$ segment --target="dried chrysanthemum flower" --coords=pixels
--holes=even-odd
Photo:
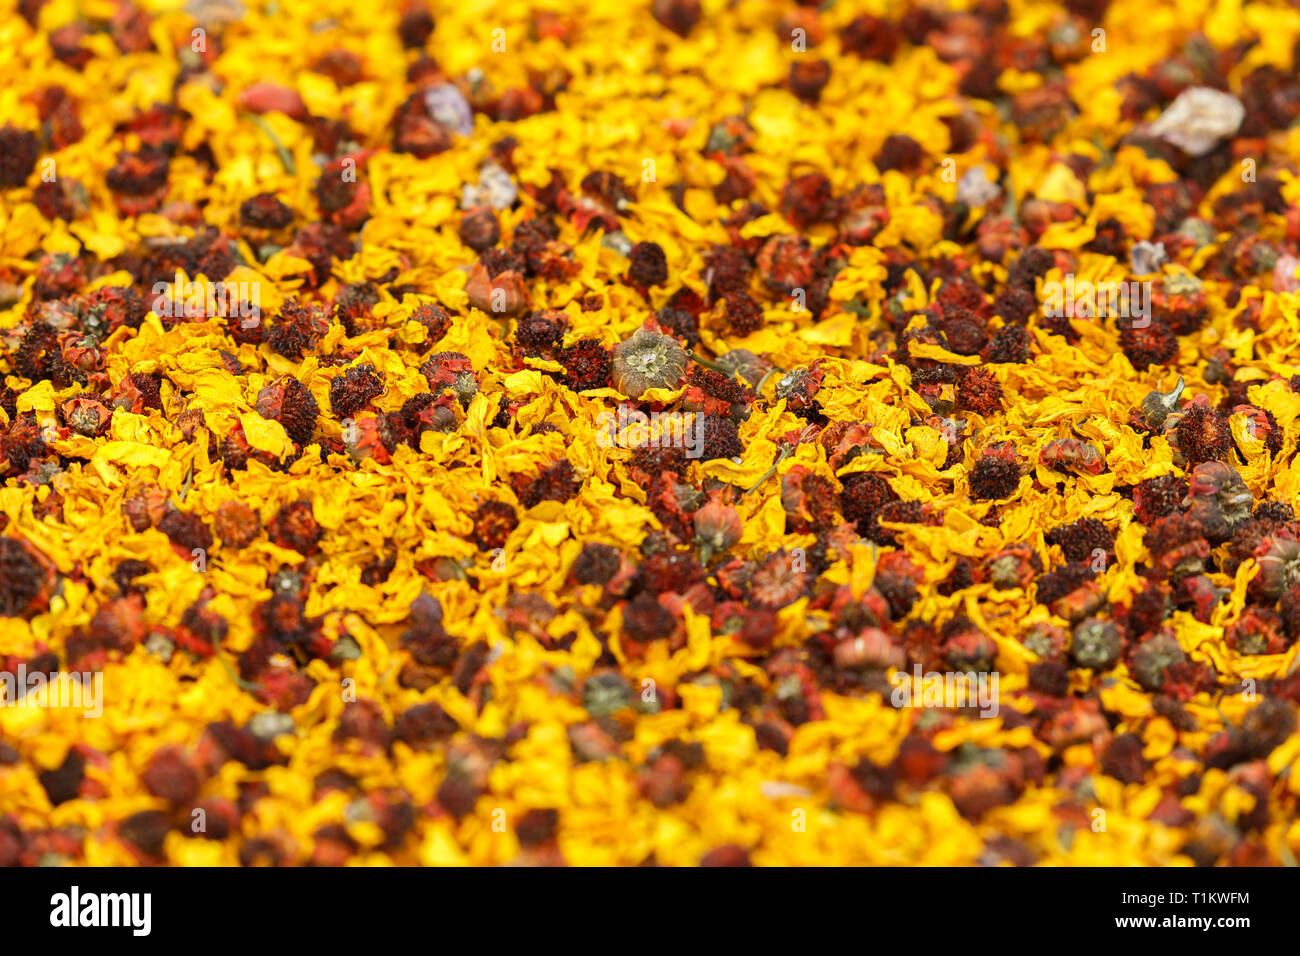
[[[610,352],[596,339],[583,339],[562,350],[556,358],[565,369],[563,380],[566,385],[575,391],[581,391],[609,386],[613,367],[613,360]]]
[[[1232,449],[1232,436],[1227,418],[1204,402],[1204,396],[1197,396],[1197,400],[1183,409],[1168,416],[1165,423],[1165,433],[1182,459],[1191,465],[1226,458]]]
[[[628,275],[631,282],[643,289],[663,284],[668,278],[667,262],[663,249],[658,243],[647,241],[634,243],[629,254],[629,270]]]
[[[1071,640],[1070,653],[1077,666],[1094,670],[1106,670],[1115,664],[1120,655],[1122,640],[1117,628],[1111,622],[1095,618],[1090,618],[1079,623],[1074,629]]]
[[[480,550],[490,551],[503,548],[510,535],[518,525],[518,518],[514,508],[504,501],[487,501],[480,505],[474,516],[474,539]]]
[[[751,334],[761,328],[764,321],[762,309],[754,299],[745,292],[741,291],[728,294],[724,297],[726,305],[726,320],[731,331],[738,336],[745,336]]]
[[[309,557],[319,552],[319,541],[323,533],[315,518],[311,503],[302,500],[288,503],[277,513],[268,526],[268,532],[271,540],[280,546],[289,548]]]
[[[1240,618],[1225,630],[1225,642],[1240,654],[1282,654],[1291,642],[1288,636],[1283,616],[1270,608],[1248,606],[1242,610]]]
[[[451,325],[451,319],[446,310],[436,303],[423,303],[411,315],[410,320],[419,324],[425,328],[427,332],[426,342],[434,344],[445,336]]]
[[[123,502],[123,512],[131,528],[138,532],[154,526],[161,520],[167,506],[167,492],[151,482],[125,498]]]
[[[810,413],[817,407],[815,397],[820,390],[824,375],[818,361],[806,368],[795,368],[783,375],[776,383],[774,395],[777,400],[784,400],[792,411],[799,413]]]
[[[1235,470],[1219,461],[1210,461],[1197,464],[1189,478],[1187,496],[1181,504],[1189,516],[1204,528],[1207,539],[1213,543],[1225,540],[1251,516],[1254,503],[1253,495]]]
[[[1194,276],[1183,273],[1175,273],[1165,277],[1152,295],[1151,305],[1169,324],[1174,333],[1178,335],[1192,334],[1201,328],[1208,316],[1208,309],[1203,284]]]
[[[1184,382],[1181,376],[1172,390],[1168,392],[1152,391],[1143,399],[1141,409],[1144,424],[1151,429],[1158,429],[1162,428],[1169,414],[1177,409],[1180,397],[1184,389]]]
[[[112,407],[140,415],[147,408],[161,409],[161,377],[156,374],[132,373],[121,380],[112,395],[111,401]]]
[[[1176,639],[1169,633],[1162,631],[1140,644],[1133,652],[1132,670],[1137,680],[1145,689],[1154,691],[1160,688],[1167,678],[1167,669],[1187,660],[1186,654]]]
[[[1291,357],[1300,215],[1289,193],[1300,84],[1281,64],[1260,64],[1260,0],[1219,12],[1208,32],[1187,5],[1156,0],[1171,28],[1136,65],[1088,55],[1089,29],[1104,20],[1118,51],[1133,32],[1099,0],[1069,0],[1042,25],[1024,3],[904,4],[868,15],[801,0],[769,15],[735,5],[658,0],[627,11],[524,10],[508,27],[509,72],[483,43],[453,62],[433,48],[472,25],[475,11],[411,0],[348,22],[344,49],[303,5],[283,5],[249,34],[226,7],[202,0],[208,48],[183,43],[185,10],[165,14],[175,58],[150,56],[161,15],[135,5],[51,29],[40,0],[20,0],[8,70],[22,79],[0,146],[6,253],[0,263],[0,527],[0,605],[22,615],[0,669],[105,671],[107,729],[143,690],[182,747],[136,725],[130,754],[85,721],[53,721],[57,766],[29,766],[45,742],[26,736],[0,741],[0,778],[27,813],[0,818],[0,864],[85,863],[87,855],[173,865],[213,855],[247,864],[496,863],[644,862],[639,841],[592,843],[610,814],[520,789],[566,762],[603,761],[598,780],[656,833],[668,817],[691,824],[692,846],[661,841],[647,862],[766,863],[799,855],[779,818],[786,795],[818,817],[831,862],[880,862],[871,841],[841,839],[857,815],[922,832],[956,807],[955,840],[925,840],[920,862],[1013,863],[1286,863],[1284,747],[1295,731],[1300,678],[1277,665],[1300,637],[1300,536],[1290,472],[1300,380]],[[1026,680],[1002,682],[1002,731],[960,706],[862,724],[849,712],[889,702],[888,667],[963,672],[993,666],[1011,639],[1024,647]],[[1149,813],[1070,846],[1025,808],[1041,803],[1077,832],[1089,775],[1157,794]],[[659,442],[602,455],[584,446],[616,380],[656,422]],[[1054,283],[1150,280],[1150,308],[1125,316],[1041,303]],[[636,328],[677,342],[666,375],[631,388],[609,345]],[[834,168],[860,156],[861,78],[888,101],[866,146],[872,183]],[[354,671],[363,700],[303,712],[301,705]],[[644,134],[547,150],[549,140],[594,125]],[[921,84],[874,82],[919,56],[947,64]],[[417,597],[395,643],[388,599],[429,585],[446,603]],[[346,101],[330,114],[291,81],[304,69]],[[176,310],[202,275],[231,309]],[[781,52],[780,73],[736,71],[758,41]],[[97,833],[58,822],[77,798],[99,801]],[[519,843],[472,839],[499,802]],[[172,840],[179,809],[205,810],[205,840]],[[718,751],[738,713],[761,753]],[[645,738],[654,714],[690,713],[692,726]],[[159,91],[158,104],[120,112],[132,85]],[[1245,674],[1262,679],[1263,704],[1241,714]],[[393,644],[389,668],[363,666],[377,635]],[[373,87],[393,94],[388,114],[355,108]],[[762,771],[759,799],[717,781]],[[717,828],[737,813],[754,825],[744,840]],[[791,121],[805,134],[795,158],[782,153]],[[1113,82],[1118,112],[1090,93]],[[322,823],[310,811],[323,801],[343,815]],[[121,809],[119,790],[157,803]],[[219,548],[204,572],[193,547]],[[538,734],[558,713],[566,734]],[[494,558],[515,543],[508,575]]]
[[[612,360],[611,379],[614,388],[633,399],[638,399],[652,388],[672,389],[677,386],[685,372],[688,359],[686,352],[673,337],[642,328],[614,348]]]
[[[94,437],[103,433],[108,426],[113,411],[101,402],[92,399],[76,398],[62,405],[61,412],[69,428],[78,434],[88,437]]]
[[[976,367],[968,370],[961,379],[957,387],[957,401],[959,406],[984,416],[989,416],[1002,409],[1003,392],[999,383],[987,369]]]
[[[1167,516],[1180,507],[1182,500],[1187,496],[1188,484],[1184,479],[1172,474],[1166,474],[1139,482],[1133,489],[1134,514],[1141,523],[1150,525],[1160,518]]]
[[[681,37],[687,37],[701,17],[701,7],[700,0],[654,0],[651,9],[652,14],[658,22]]]
[[[1027,544],[1016,544],[1000,551],[988,559],[983,572],[984,578],[992,582],[997,589],[1006,590],[1019,587],[1026,588],[1042,570],[1042,562],[1040,556]]]
[[[382,394],[384,388],[383,381],[372,364],[362,364],[349,368],[331,381],[330,390],[331,406],[335,414],[342,418],[354,416],[372,400]]]
[[[206,552],[212,548],[213,542],[212,534],[202,519],[195,515],[183,512],[173,507],[169,507],[157,524],[158,530],[164,533],[183,556],[189,556],[197,550]]]
[[[533,479],[525,479],[521,482],[520,501],[525,508],[529,508],[544,500],[564,502],[572,498],[577,493],[582,481],[576,476],[572,463],[565,457],[542,471]]]
[[[501,233],[497,216],[491,208],[477,208],[467,212],[462,218],[459,228],[459,238],[468,246],[476,252],[481,253],[494,246],[499,242]]]
[[[318,415],[318,404],[308,388],[295,378],[286,375],[259,391],[256,404],[257,411],[264,418],[279,422],[293,441],[301,446],[311,441]]]
[[[465,290],[472,306],[497,318],[515,317],[529,308],[529,295],[522,276],[515,269],[505,269],[494,274],[481,262],[477,262],[471,271]]]
[[[1163,365],[1169,363],[1178,353],[1177,337],[1164,319],[1154,315],[1143,324],[1130,320],[1121,320],[1119,342],[1122,349],[1134,367],[1141,371],[1152,365]]]
[[[788,553],[784,549],[769,556],[755,572],[751,582],[751,599],[760,607],[777,610],[793,602],[806,591],[809,581],[809,575],[803,555],[796,553]]]
[[[670,637],[677,625],[672,615],[654,596],[647,592],[641,592],[623,607],[623,630],[626,637],[635,644],[643,645],[655,640]]]
[[[1103,557],[1114,550],[1114,536],[1102,521],[1087,516],[1077,521],[1051,530],[1046,536],[1048,543],[1060,545],[1067,560],[1073,562],[1091,562],[1099,552]]]
[[[304,305],[293,298],[285,302],[266,339],[269,346],[273,351],[290,358],[301,358],[305,350],[312,349],[329,328],[329,317],[321,306],[309,303]]]
[[[1018,488],[1021,476],[1020,467],[1015,457],[1014,448],[1002,446],[986,449],[969,471],[970,490],[973,497],[984,500],[1009,498]]]
[[[48,604],[55,578],[55,568],[48,558],[29,543],[20,539],[7,536],[0,536],[0,617],[28,617],[43,610]]]
[[[874,627],[867,627],[860,632],[837,643],[833,652],[833,658],[837,667],[848,669],[886,670],[890,668],[901,668],[907,663],[904,649],[894,642],[884,631]]]
[[[1250,585],[1250,592],[1261,600],[1270,602],[1278,600],[1287,590],[1300,582],[1300,540],[1291,526],[1284,526],[1264,536],[1255,549],[1254,555],[1258,565],[1258,572]]]
[[[39,142],[36,134],[29,130],[20,130],[7,123],[0,131],[0,188],[10,189],[24,185],[28,177],[34,170],[39,153]]]
[[[701,560],[706,563],[713,554],[727,550],[739,541],[743,530],[742,523],[737,510],[714,498],[695,512],[693,519],[695,531],[695,541],[701,550]]]
[[[254,511],[242,501],[230,500],[219,506],[214,516],[213,527],[223,546],[235,549],[241,549],[251,543],[262,531],[261,523]]]
[[[1203,571],[1203,560],[1209,556],[1210,546],[1205,537],[1205,530],[1197,521],[1182,513],[1173,513],[1157,520],[1148,530],[1143,540],[1160,572],[1174,578]]]
[[[241,225],[264,230],[279,230],[288,227],[294,220],[293,210],[272,193],[261,193],[245,201],[240,205],[239,214]]]

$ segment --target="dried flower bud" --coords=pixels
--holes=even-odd
[[[1178,403],[1185,386],[1184,379],[1180,376],[1173,389],[1169,392],[1152,391],[1143,399],[1142,410],[1144,421],[1149,429],[1159,429],[1163,426],[1168,415],[1178,407]]]
[[[1176,639],[1171,635],[1163,631],[1139,645],[1133,654],[1133,672],[1137,680],[1146,690],[1153,691],[1159,689],[1164,682],[1166,668],[1186,660],[1186,655]]]
[[[1238,473],[1232,468],[1219,461],[1209,461],[1196,465],[1189,479],[1187,496],[1182,503],[1189,517],[1197,521],[1204,528],[1206,538],[1213,543],[1227,540],[1235,530],[1251,518],[1254,501],[1253,496]]]
[[[1038,554],[1028,544],[1016,544],[1000,551],[988,560],[984,574],[999,590],[1007,590],[1015,588],[1027,588],[1037,574],[1042,571],[1042,563]]]
[[[1300,582],[1300,542],[1291,528],[1285,526],[1262,538],[1255,550],[1254,555],[1259,566],[1257,575],[1252,581],[1250,587],[1251,593],[1270,603],[1277,600],[1286,591]]]
[[[246,546],[254,540],[262,530],[260,522],[255,512],[244,502],[230,499],[218,507],[214,516],[214,528],[223,546],[238,550]]]
[[[300,445],[305,445],[311,440],[318,414],[318,405],[313,395],[304,385],[292,376],[286,375],[259,391],[256,404],[257,412],[264,418],[279,422],[285,429],[291,440]]]
[[[853,637],[840,641],[834,648],[833,655],[836,666],[843,669],[859,669],[882,670],[905,667],[907,654],[883,630],[869,626]]]
[[[503,318],[516,316],[528,310],[529,297],[521,274],[509,268],[492,277],[483,262],[476,262],[473,267],[465,287],[465,291],[472,306],[494,317]]]
[[[64,419],[71,430],[86,437],[94,437],[103,434],[107,427],[113,411],[97,400],[81,398],[76,398],[64,403],[61,409]]]
[[[123,511],[132,529],[139,532],[156,525],[162,518],[166,510],[168,494],[156,485],[150,483],[124,500]]]
[[[715,499],[710,501],[697,511],[694,516],[695,540],[701,551],[701,560],[707,562],[713,554],[728,549],[739,541],[743,530],[741,519],[735,509]]]
[[[500,227],[496,216],[491,208],[478,208],[468,212],[463,216],[459,229],[459,236],[462,242],[476,252],[481,253],[497,244],[500,238]]]
[[[14,537],[0,537],[0,617],[29,617],[45,609],[54,586],[55,568],[49,559],[28,542]]]
[[[638,399],[652,388],[676,388],[686,369],[687,353],[673,337],[642,328],[614,348],[611,377],[614,388],[633,399]]]
[[[1121,636],[1113,623],[1096,618],[1090,618],[1079,623],[1074,629],[1071,644],[1071,655],[1077,666],[1097,671],[1106,670],[1113,666],[1119,658],[1121,647]]]

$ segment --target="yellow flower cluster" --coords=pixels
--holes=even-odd
[[[23,0],[0,16],[0,668],[0,782],[0,864],[357,864],[1158,865],[1292,863],[1299,850],[1300,556],[1300,284],[1299,12],[1282,0],[857,2],[315,0]],[[1213,147],[1195,156],[1154,122],[1205,89],[1193,124]],[[1096,314],[1071,297],[1085,286],[1132,285],[1135,315]],[[973,697],[920,707],[928,677],[958,672]],[[660,416],[657,447],[635,447],[618,423]],[[19,686],[16,674],[83,675],[76,707],[61,684]]]

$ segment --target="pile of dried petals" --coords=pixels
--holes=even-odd
[[[1300,277],[1300,12],[1282,0],[1019,0],[732,3],[716,0],[446,2],[21,0],[0,21],[0,674],[102,673],[102,715],[10,694],[0,707],[0,863],[1290,864],[1298,852],[1300,638]],[[996,717],[969,705],[898,707],[899,678],[917,670],[997,675]],[[1085,286],[1131,292],[1102,309]]]

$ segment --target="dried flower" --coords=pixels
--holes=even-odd
[[[1210,151],[1222,139],[1236,133],[1245,115],[1245,110],[1240,100],[1231,94],[1206,87],[1193,87],[1183,91],[1150,127],[1151,133],[1172,143],[1192,156],[1201,156]]]
[[[1218,461],[1209,461],[1196,465],[1189,479],[1187,496],[1182,505],[1189,517],[1197,522],[1205,531],[1206,538],[1213,543],[1225,540],[1244,522],[1250,519],[1254,502],[1253,496],[1238,473],[1232,468]]]
[[[1078,666],[1096,670],[1106,670],[1113,666],[1119,658],[1121,647],[1121,639],[1118,631],[1111,622],[1090,617],[1076,626],[1073,632],[1071,642],[1071,656]]]
[[[372,400],[382,394],[384,389],[383,382],[372,364],[362,364],[349,368],[332,380],[330,387],[330,396],[331,406],[335,414],[341,418],[353,417]]]
[[[638,399],[652,388],[675,388],[685,371],[687,362],[685,350],[672,337],[642,328],[615,347],[613,354],[611,378],[614,387],[632,399]]]
[[[300,382],[291,376],[283,376],[275,382],[259,390],[256,406],[258,413],[264,418],[279,422],[292,440],[299,444],[306,444],[311,440],[318,414],[318,406],[313,394]]]

